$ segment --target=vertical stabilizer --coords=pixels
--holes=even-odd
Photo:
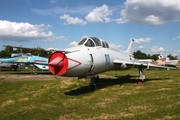
[[[132,39],[126,51],[124,51],[128,54],[131,54],[132,56],[133,52],[134,40],[135,39]]]

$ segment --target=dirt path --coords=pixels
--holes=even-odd
[[[0,80],[7,81],[20,81],[35,80],[56,80],[61,78],[62,79],[74,79],[71,77],[64,77],[55,75],[47,74],[39,74],[35,75],[29,74],[0,74]],[[99,74],[100,78],[117,78],[115,77],[109,76],[101,74],[100,75]]]
[[[55,80],[59,78],[59,76],[51,75],[41,75],[43,74],[33,75],[29,74],[28,76],[28,74],[24,75],[20,74],[0,74],[0,80],[7,81],[18,81],[25,80],[23,81],[28,80]]]

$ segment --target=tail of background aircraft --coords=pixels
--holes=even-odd
[[[134,40],[135,39],[132,39],[126,51],[124,51],[128,54],[131,54],[132,56],[133,52]]]
[[[49,67],[47,65],[35,64],[34,63],[35,66],[42,70],[49,70]]]

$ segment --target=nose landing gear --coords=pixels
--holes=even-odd
[[[100,81],[99,80],[99,75],[96,75],[92,77],[90,82],[89,89],[91,91],[93,91],[97,89],[96,82]]]

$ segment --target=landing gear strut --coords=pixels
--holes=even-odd
[[[34,75],[38,73],[36,73],[36,68],[33,64],[32,69],[32,73],[30,74]]]
[[[142,84],[144,81],[145,79],[144,68],[141,64],[141,66],[139,66],[138,70],[139,68],[139,78],[138,85],[142,85]]]
[[[92,77],[90,83],[89,87],[90,91],[93,91],[97,89],[96,84],[97,81],[99,81],[99,77],[100,76],[96,75]]]

